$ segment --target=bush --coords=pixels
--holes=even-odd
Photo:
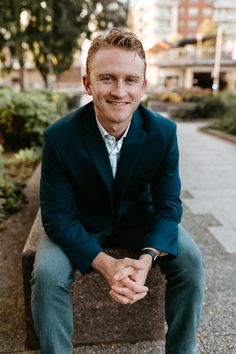
[[[218,118],[222,117],[225,113],[227,109],[227,106],[223,98],[219,95],[216,96],[210,95],[206,96],[202,96],[193,108],[182,109],[180,110],[176,113],[176,117],[185,120],[213,118]]]
[[[66,94],[57,92],[53,92],[46,90],[41,90],[32,89],[25,91],[27,94],[39,96],[40,95],[44,96],[44,97],[46,100],[47,101],[55,104],[56,106],[56,111],[59,116],[63,116],[67,113],[68,109],[68,98]]]
[[[40,157],[41,154],[39,149],[35,148],[30,148],[32,149],[26,148],[24,149],[22,149],[11,158],[7,160],[7,165],[14,165],[19,167],[21,165],[29,166],[33,166],[39,161]]]
[[[231,103],[231,104],[228,108],[227,112],[225,113],[221,119],[219,119],[215,120],[211,126],[212,128],[223,131],[224,132],[229,134],[236,135],[236,103]]]
[[[182,98],[180,94],[176,92],[164,92],[162,93],[155,93],[151,94],[148,98],[151,100],[156,100],[164,102],[175,103],[177,103],[182,102]]]
[[[3,148],[0,144],[0,221],[3,221],[9,214],[14,212],[18,210],[22,204],[23,200],[23,198],[20,194],[21,189],[22,191],[23,185],[19,183],[14,183],[11,178],[7,175],[5,169],[4,170],[5,164],[5,159],[4,159],[2,154],[3,150]]]
[[[3,157],[3,149],[0,144],[0,221],[2,221],[8,217],[11,214],[21,209],[23,204],[25,201],[25,197],[23,193],[23,188],[24,188],[26,179],[31,175],[34,168],[40,159],[40,150],[31,149],[27,149],[21,150],[12,157],[7,159]]]
[[[22,191],[24,187],[24,183],[16,182],[15,182],[8,176],[4,175],[0,180],[0,201],[1,199],[0,208],[0,221],[2,221],[6,218],[11,214],[21,209],[23,203],[25,199],[24,195],[23,195]]]
[[[65,97],[60,100],[61,95],[45,92],[33,90],[20,93],[7,89],[2,89],[0,92],[0,139],[5,148],[11,150],[15,150],[26,147],[41,145],[42,141],[43,130],[59,117],[60,113],[64,114],[63,110],[65,110]]]

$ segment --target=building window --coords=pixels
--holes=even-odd
[[[199,12],[199,8],[195,7],[190,7],[189,6],[188,11],[189,16],[197,16]]]
[[[170,28],[170,21],[166,20],[159,20],[158,23],[158,27],[159,29],[164,28]]]
[[[203,12],[204,16],[209,17],[212,15],[212,8],[203,8]]]
[[[194,20],[189,20],[188,23],[188,27],[189,29],[193,29],[197,28],[198,24],[198,22]]]
[[[159,12],[160,15],[163,16],[170,16],[171,14],[171,8],[169,7],[160,7]]]

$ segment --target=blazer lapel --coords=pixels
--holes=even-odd
[[[118,206],[127,185],[132,174],[134,168],[136,164],[140,153],[142,149],[146,134],[142,127],[142,119],[140,114],[138,110],[136,110],[133,117],[128,133],[123,143],[120,159],[118,165],[115,181],[115,202]]]
[[[90,115],[86,117],[85,125],[86,131],[84,135],[84,143],[88,152],[98,171],[108,191],[110,198],[111,203],[113,206],[113,186],[114,182],[109,158],[105,144],[103,139],[98,129],[95,118],[95,114],[93,109]]]

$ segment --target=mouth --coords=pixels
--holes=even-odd
[[[130,102],[125,101],[121,101],[107,100],[107,103],[120,107],[126,105],[130,103]]]

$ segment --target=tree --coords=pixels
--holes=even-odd
[[[22,69],[24,66],[24,48],[29,48],[33,54],[35,64],[42,76],[47,88],[50,74],[59,74],[70,68],[73,62],[73,56],[75,51],[81,44],[84,38],[92,36],[92,32],[114,26],[122,26],[126,25],[127,13],[127,5],[122,1],[114,1],[102,0],[98,2],[94,0],[44,0],[40,1],[24,0],[0,0],[1,8],[6,10],[0,16],[0,46],[6,45],[11,47],[11,53],[18,58]],[[10,34],[10,38],[6,38],[2,32]],[[24,24],[21,22],[24,18]]]
[[[21,89],[24,89],[24,53],[26,48],[27,36],[25,30],[24,21],[22,21],[22,14],[27,6],[27,0],[18,1],[10,0],[0,0],[0,7],[2,10],[0,13],[0,51],[6,46],[9,48],[12,58],[17,58],[20,66],[20,81]],[[3,64],[5,59],[2,53],[1,58]]]

